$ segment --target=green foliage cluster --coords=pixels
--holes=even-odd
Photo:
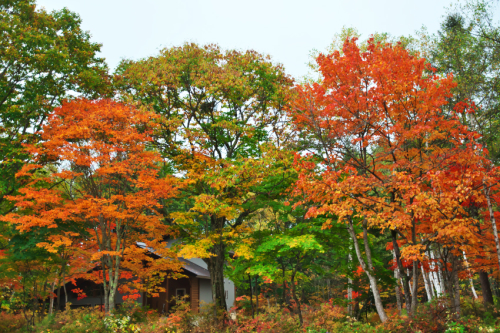
[[[92,98],[97,98],[110,93],[107,75],[108,68],[103,58],[98,57],[101,45],[91,42],[89,33],[80,28],[81,21],[78,15],[66,9],[49,13],[44,10],[37,9],[34,0],[9,0],[0,2],[0,50],[0,136],[0,210],[3,214],[13,208],[4,196],[14,194],[21,184],[14,177],[16,172],[29,160],[29,156],[23,151],[22,144],[35,141],[39,138],[35,133],[41,129],[51,111],[73,92]]]

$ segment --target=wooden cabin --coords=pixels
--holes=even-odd
[[[167,278],[162,282],[165,292],[159,293],[159,297],[148,297],[144,292],[137,300],[140,304],[149,306],[150,309],[155,309],[161,314],[167,314],[171,312],[172,308],[175,303],[172,299],[183,296],[188,295],[188,300],[191,304],[191,308],[193,312],[199,312],[202,304],[207,304],[212,302],[212,292],[210,276],[206,263],[201,259],[197,258],[188,259],[178,258],[184,264],[182,274],[188,276],[185,278],[173,279]],[[96,306],[103,305],[103,293],[102,286],[86,280],[78,279],[76,282],[76,287],[70,282],[66,284],[66,289],[68,293],[68,302],[70,302],[72,308]],[[233,282],[226,278],[224,282],[226,302],[229,310],[234,304],[235,298],[235,287]],[[80,288],[86,293],[87,297],[79,300],[77,294],[72,292],[71,289]],[[117,293],[114,301],[118,308],[123,301],[123,294]],[[61,296],[61,308],[65,308],[65,299],[63,287],[60,294]]]

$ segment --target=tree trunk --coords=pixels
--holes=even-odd
[[[330,279],[327,279],[328,297],[328,302],[331,298],[331,283]]]
[[[498,290],[497,282],[495,278],[492,278],[491,283],[493,295],[497,298],[499,297]]]
[[[451,264],[451,271],[447,270],[442,273],[445,279],[448,296],[450,300],[450,307],[455,314],[456,319],[458,319],[460,315],[460,289],[458,277],[458,271],[459,267],[457,257],[449,253],[449,260]],[[444,263],[444,264],[446,268],[446,263]]]
[[[106,277],[107,276],[106,271],[106,261],[104,257],[102,257],[101,260],[102,272],[103,286],[104,306],[104,310],[106,314],[109,313],[109,292],[108,285]]]
[[[103,268],[103,279],[104,299],[105,311],[106,315],[111,315],[115,308],[115,297],[118,286],[119,273],[120,257],[115,255],[115,261],[113,262],[113,257],[108,255],[107,258],[102,260]],[[105,263],[107,264],[107,276],[106,274],[106,265],[103,264]],[[106,281],[106,276],[108,277]]]
[[[39,310],[39,321],[41,322],[42,319],[45,314],[45,304],[46,304],[45,300],[45,296],[47,293],[47,289],[49,285],[48,280],[48,278],[45,278],[43,285],[43,290],[42,295],[43,297],[41,301],[41,306]]]
[[[413,282],[411,312],[412,316],[416,315],[417,311],[418,299],[418,295],[419,273],[418,266],[419,260],[417,259],[418,260],[413,260],[413,267],[412,271]],[[414,215],[414,213],[412,213],[412,241],[413,245],[417,245],[417,241],[416,236],[417,238],[416,229],[416,219]]]
[[[455,305],[456,319],[460,319],[461,310],[460,299],[460,288],[458,274],[458,264],[456,263],[455,262],[453,274],[454,294],[454,301]],[[456,262],[456,258],[454,261]]]
[[[303,320],[301,308],[301,304],[296,294],[296,291],[295,280],[294,280],[296,272],[293,272],[292,276],[291,277],[291,288],[292,296],[296,304],[299,318],[300,324],[302,328],[303,325]]]
[[[360,306],[359,301],[355,301],[354,308],[354,317],[358,319],[359,319],[360,314],[361,310],[360,312]]]
[[[416,314],[418,302],[418,279],[419,275],[418,264],[419,260],[414,260],[413,263],[413,292],[411,308],[411,313],[413,317]]]
[[[348,281],[347,295],[348,301],[348,314],[351,318],[353,316],[353,312],[352,301],[353,300],[352,295],[352,284],[353,282],[351,278],[349,276]],[[352,257],[350,253],[349,253],[348,257],[348,261],[350,262],[352,261]]]
[[[258,280],[258,276],[255,276],[255,285],[254,283],[255,288],[256,300],[256,311],[257,315],[259,311],[259,296],[260,294],[258,288],[259,287]]]
[[[348,304],[348,314],[351,318],[353,316],[353,312],[352,301],[353,300],[352,295],[352,282],[353,282],[351,278],[348,278],[348,288],[347,292]]]
[[[436,272],[430,272],[429,275],[433,288],[435,297],[439,297],[442,294],[441,287],[438,277],[438,273]],[[433,268],[434,270],[434,267]]]
[[[65,307],[67,307],[68,301],[68,296],[66,288],[65,277],[65,271],[63,270],[62,274],[62,278],[63,288],[65,296]]]
[[[454,312],[456,307],[455,301],[454,290],[454,286],[453,265],[452,267],[452,271],[443,271],[442,275],[446,289],[446,293],[450,302],[450,310],[451,308],[453,313]]]
[[[397,303],[397,307],[400,314],[401,316],[402,307],[401,290],[400,292],[399,284],[400,278],[399,269],[396,265],[396,267],[394,270],[394,277],[396,281],[395,291]],[[394,260],[397,262],[397,261],[394,249],[393,252],[392,250]]]
[[[426,273],[424,268],[422,264],[421,266],[421,269],[423,278],[424,280],[424,284],[426,292],[428,299],[429,303],[432,300],[433,296],[432,288],[431,283],[427,274]]]
[[[109,254],[101,256],[101,264],[103,284],[104,304],[105,312],[106,316],[111,315],[115,307],[115,301],[114,297],[117,289],[118,282],[116,277],[119,269],[119,262],[118,257]],[[116,238],[115,248],[112,247],[111,235],[112,231],[109,229],[109,225],[103,215],[101,213],[98,218],[99,223],[99,227],[101,230],[101,235],[100,242],[98,236],[99,247],[101,251],[114,251],[119,252],[120,248],[120,235],[123,231],[121,228],[121,224],[117,220],[114,231]],[[117,257],[114,263],[113,261],[113,257]]]
[[[435,257],[438,259],[437,263],[438,267],[437,276],[439,283],[441,291],[442,296],[446,295],[447,293],[447,291],[445,277],[447,273],[444,270],[444,266],[441,258],[437,258],[437,256]]]
[[[61,284],[61,278],[62,272],[60,272],[58,277],[57,284],[58,288],[57,291],[57,311],[61,311],[61,292],[62,287]]]
[[[397,265],[400,277],[402,276],[401,282],[403,287],[406,307],[407,313],[409,314],[411,310],[412,296],[412,291],[410,287],[410,283],[411,275],[406,273],[401,261],[401,255],[399,246],[397,242],[397,235],[396,230],[391,230],[392,241]]]
[[[273,289],[274,293],[275,301],[275,306],[278,306],[279,302],[278,304],[278,295],[277,291],[278,287],[277,283],[273,283],[272,285],[274,290]]]
[[[349,218],[348,229],[350,235],[354,243],[355,250],[359,261],[362,268],[366,274],[369,279],[372,292],[374,296],[376,309],[380,319],[382,322],[386,322],[388,318],[385,312],[382,302],[376,278],[374,274],[373,265],[371,256],[371,252],[368,241],[367,231],[366,220],[363,221],[363,238],[365,247],[366,259],[366,264],[361,252],[359,244],[354,229],[353,223],[351,218]]]
[[[282,304],[284,304],[289,308],[291,308],[289,300],[287,296],[287,292],[286,273],[285,266],[282,262],[281,264],[282,268],[283,275],[282,273],[283,285],[283,300]]]
[[[35,280],[33,288],[33,293],[34,297],[32,313],[32,320],[33,326],[36,322],[36,311],[38,307],[38,296],[37,298],[38,291],[38,284],[36,280]]]
[[[471,288],[472,294],[473,294],[473,298],[476,299],[478,298],[476,291],[474,287],[473,280],[471,276],[469,279],[469,280]],[[462,250],[463,254],[464,260],[468,273],[472,275],[470,270],[470,266],[467,260],[466,253],[463,251]]]
[[[429,284],[430,290],[432,297],[433,298],[437,296],[435,295],[437,295],[435,290],[434,285],[431,279],[432,279],[431,271],[427,273],[427,277]]]
[[[251,312],[253,320],[255,317],[254,313],[253,300],[252,283],[251,277],[252,276],[248,275],[249,286],[250,298]]]
[[[479,273],[479,278],[481,286],[482,293],[483,299],[483,303],[486,308],[494,304],[490,283],[487,272],[480,270]],[[478,222],[476,225],[478,234],[482,235],[481,225],[479,221],[480,217],[479,212],[479,207],[473,204],[471,211],[471,216],[475,218]],[[483,252],[486,252],[484,246],[485,245],[481,245]],[[482,258],[481,256],[478,258]],[[465,258],[465,252],[464,255]]]
[[[413,288],[411,282],[412,281],[407,282],[409,283],[410,293],[411,291],[411,295],[413,298]],[[407,276],[410,276],[409,271],[409,269],[407,269],[406,272],[407,272]],[[413,273],[413,269],[412,267],[412,271]],[[411,306],[410,304],[410,308],[411,310]]]
[[[54,302],[54,298],[53,294],[55,287],[56,281],[54,280],[51,285],[51,293],[50,298],[49,311],[49,315],[51,315],[53,314]]]
[[[118,256],[113,256],[115,257],[114,268],[109,269],[109,296],[108,305],[109,313],[113,313],[113,312],[115,308],[115,298],[119,282],[119,275],[120,257]],[[112,261],[111,263],[111,267],[112,267],[113,263]],[[117,247],[119,246],[118,244]]]
[[[227,307],[225,295],[224,284],[224,278],[223,273],[225,261],[225,245],[221,242],[214,244],[211,250],[213,256],[204,260],[207,264],[211,279],[214,304],[215,307],[224,311],[227,311]]]
[[[500,242],[495,218],[492,203],[490,197],[490,191],[489,187],[487,187],[483,179],[483,187],[487,201],[487,203],[490,219],[492,225],[494,238],[495,239],[496,249],[497,258],[500,268]]]
[[[471,287],[471,291],[473,295],[474,300],[475,299],[478,299],[478,295],[477,294],[474,286],[473,279],[471,278],[469,278],[470,285]]]
[[[479,271],[479,276],[483,298],[483,302],[485,307],[489,307],[493,305],[494,304],[492,292],[488,276],[488,273],[483,271]]]

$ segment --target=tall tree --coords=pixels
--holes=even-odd
[[[462,123],[481,134],[479,140],[489,151],[488,157],[493,164],[485,165],[490,168],[498,164],[500,156],[500,138],[498,134],[500,123],[500,26],[493,21],[495,5],[492,1],[481,0],[477,1],[469,1],[451,8],[441,24],[441,28],[434,40],[434,45],[428,59],[440,74],[453,74],[457,85],[452,91],[448,111],[457,103],[463,100],[470,100],[476,104],[475,113],[464,113],[460,119]],[[495,208],[491,197],[496,193],[490,189],[495,183],[494,179],[484,178],[483,183],[487,202],[486,209],[490,212],[489,217],[494,229],[497,228],[493,212]],[[493,301],[487,273],[484,269],[478,271],[483,291],[483,301],[493,305]],[[480,233],[484,222],[479,211],[481,204],[473,203],[470,207],[470,213],[474,215],[477,221],[477,228]],[[496,242],[498,263],[500,263],[500,241],[494,231]]]
[[[454,86],[452,78],[425,74],[432,70],[422,58],[412,55],[401,46],[369,41],[366,52],[359,49],[355,39],[346,39],[342,53],[336,51],[328,55],[319,55],[317,59],[322,78],[319,84],[297,86],[298,98],[291,111],[298,129],[306,137],[316,143],[316,155],[321,158],[321,176],[317,175],[316,163],[307,160],[300,163],[303,170],[297,189],[308,194],[319,206],[309,210],[308,216],[330,213],[339,217],[339,221],[347,224],[361,266],[369,278],[378,314],[383,322],[387,319],[381,298],[368,239],[368,229],[391,230],[396,258],[400,272],[404,271],[401,259],[412,261],[412,274],[406,277],[405,296],[410,296],[409,279],[413,276],[413,299],[407,298],[407,308],[414,313],[417,305],[418,265],[424,258],[424,251],[432,238],[464,236],[476,240],[471,228],[457,228],[456,224],[467,225],[471,223],[462,206],[462,202],[479,191],[474,185],[473,171],[482,160],[475,142],[476,135],[460,124],[458,117],[465,109],[457,109],[457,114],[445,115],[441,109]],[[469,174],[473,180],[446,177],[451,167]],[[363,243],[358,238],[355,229],[356,224],[362,229]],[[404,246],[400,249],[398,237],[402,238]]]
[[[184,256],[198,256],[204,258],[211,275],[213,295],[218,307],[226,309],[223,276],[225,262],[233,234],[242,230],[245,221],[259,206],[255,204],[260,197],[255,195],[253,188],[269,175],[281,173],[279,161],[285,158],[273,147],[281,147],[287,134],[283,108],[288,98],[291,82],[281,66],[273,64],[270,59],[255,52],[221,51],[216,45],[201,46],[186,43],[184,46],[165,49],[157,56],[135,62],[127,60],[121,64],[116,78],[122,99],[130,102],[134,101],[143,107],[151,108],[162,117],[162,129],[157,132],[156,143],[174,171],[181,174],[186,185],[181,192],[177,206],[165,207],[165,213],[182,232],[181,236],[185,245],[183,252]],[[275,194],[270,187],[266,195],[267,201]]]
[[[428,59],[438,72],[446,75],[452,73],[457,84],[453,89],[447,109],[449,112],[459,102],[466,100],[473,101],[477,106],[474,113],[464,113],[461,118],[463,123],[481,134],[480,140],[488,149],[490,153],[490,158],[497,162],[500,151],[498,131],[500,124],[499,116],[500,100],[500,42],[496,36],[500,34],[500,26],[495,26],[493,22],[494,7],[492,2],[481,0],[476,2],[471,1],[450,11],[442,23]]]
[[[50,111],[72,92],[94,97],[108,92],[107,67],[103,59],[97,56],[101,45],[90,42],[90,34],[80,28],[81,21],[78,15],[65,9],[48,13],[44,10],[36,9],[35,0],[7,0],[0,3],[0,158],[0,212],[5,213],[13,207],[5,200],[5,196],[13,194],[20,185],[14,175],[30,157],[22,150],[22,144],[36,141],[38,137],[35,132],[40,131]]]
[[[151,133],[155,126],[155,114],[138,111],[128,106],[107,100],[91,101],[81,99],[64,104],[54,111],[43,128],[42,143],[28,147],[35,163],[25,165],[17,176],[29,178],[29,184],[18,191],[22,194],[8,198],[16,203],[17,210],[2,219],[13,224],[21,233],[42,228],[56,228],[63,223],[76,224],[87,230],[85,242],[95,249],[86,260],[100,266],[104,293],[105,311],[110,312],[114,311],[115,297],[122,275],[121,263],[130,251],[134,257],[145,255],[146,249],[137,250],[137,241],[153,247],[168,265],[164,267],[174,271],[180,271],[180,263],[173,259],[177,255],[160,244],[165,235],[169,235],[172,231],[163,223],[158,200],[171,198],[177,193],[174,177],[159,177],[159,166],[162,160],[159,154],[146,148],[152,139]],[[71,244],[69,235],[63,233],[55,235],[39,246],[46,248],[50,252],[57,252],[61,244]],[[57,167],[53,172],[43,178],[38,174],[32,174],[32,170],[47,168],[50,163]],[[40,187],[41,182],[53,184],[52,188]]]

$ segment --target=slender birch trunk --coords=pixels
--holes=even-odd
[[[478,297],[475,289],[474,286],[473,281],[471,276],[469,279],[471,289],[474,299],[478,299]],[[463,253],[465,264],[469,273],[472,276],[470,269],[470,266],[467,260],[466,253],[463,251],[462,250]]]
[[[431,301],[433,297],[432,293],[429,279],[427,275],[423,266],[422,264],[421,269],[425,288],[429,303]]]
[[[57,295],[56,293],[57,299],[57,311],[61,311],[61,296],[60,298],[61,290],[61,282],[62,270],[58,273],[57,284]]]
[[[413,286],[412,291],[413,289],[412,296],[411,313],[413,317],[417,312],[418,298],[418,278],[419,272],[418,268],[419,260],[417,259],[418,260],[413,260]],[[414,215],[414,213],[412,213],[412,242],[415,246],[417,244],[416,223],[416,219]]]
[[[428,280],[430,288],[430,293],[431,291],[432,298],[436,297],[436,292],[435,292],[433,283],[431,282],[430,271],[427,275]]]
[[[354,229],[353,223],[351,218],[349,218],[348,229],[350,235],[354,243],[355,250],[359,261],[362,268],[366,273],[369,280],[372,292],[374,296],[376,309],[381,321],[385,323],[388,319],[383,306],[376,278],[374,274],[373,268],[373,264],[371,256],[371,251],[369,245],[367,231],[366,220],[363,221],[363,239],[365,247],[366,259],[366,263],[363,257]]]
[[[431,273],[431,267],[429,264],[429,270],[430,271],[426,272],[423,265],[421,265],[423,277],[424,277],[424,283],[426,283],[429,289],[429,295],[430,293],[429,301],[431,301],[436,295],[435,293],[433,284],[431,278],[432,280]]]
[[[436,297],[439,297],[442,293],[441,285],[438,276],[438,272],[434,271],[436,270],[436,265],[434,261],[434,257],[433,253],[430,249],[428,252],[429,253],[429,257],[432,259],[430,263],[430,269],[429,276],[431,280],[435,294]]]
[[[483,181],[483,187],[487,201],[487,203],[490,219],[492,225],[494,238],[495,240],[497,256],[497,258],[500,268],[500,242],[495,218],[494,214],[493,207],[490,196],[490,190],[488,186],[486,184],[484,180]]]
[[[400,279],[399,269],[396,265],[396,267],[394,270],[394,278],[396,279],[395,294],[396,292],[397,307],[400,314],[401,314],[402,306],[401,293],[398,282]],[[397,260],[396,255],[394,250],[391,252],[393,253],[393,257],[397,264]]]
[[[54,303],[54,298],[53,294],[55,287],[55,285],[56,281],[54,280],[51,285],[51,291],[49,307],[49,315],[52,315],[53,311]]]
[[[403,286],[405,302],[406,306],[406,311],[409,313],[411,309],[411,305],[412,301],[411,299],[412,295],[412,291],[410,283],[411,276],[407,270],[405,275],[404,268],[401,261],[401,255],[398,243],[397,242],[397,234],[395,230],[392,230],[391,233],[392,240],[394,252],[396,259],[398,267],[399,274],[401,278],[401,285]]]
[[[471,286],[471,290],[473,294],[474,299],[478,299],[478,296],[475,289],[472,278],[470,278],[469,281]]]
[[[352,284],[353,282],[351,278],[349,276],[348,281],[347,295],[348,301],[348,313],[351,318],[352,316]],[[348,257],[348,261],[351,262],[352,262],[352,257],[350,253],[349,253]]]
[[[439,260],[438,259],[437,265],[438,267],[437,276],[440,286],[441,291],[441,295],[445,295],[447,292],[447,290],[444,277],[444,270],[442,262]]]
[[[413,287],[411,283],[411,281],[407,282],[409,283],[411,298],[412,300],[413,298],[413,294],[414,296],[413,291]],[[409,271],[407,268],[407,275],[409,275]],[[410,308],[411,310],[411,305]],[[412,304],[412,301],[411,302]]]
[[[441,288],[438,277],[436,272],[430,272],[430,277],[434,292],[435,296],[438,297],[442,294]]]
[[[65,297],[65,307],[67,307],[68,301],[68,296],[66,288],[65,274],[65,270],[63,268],[62,273],[62,286],[64,291]]]
[[[413,317],[416,314],[418,302],[418,278],[419,274],[418,265],[419,261],[414,259],[413,264],[413,281],[412,296],[411,313]]]

